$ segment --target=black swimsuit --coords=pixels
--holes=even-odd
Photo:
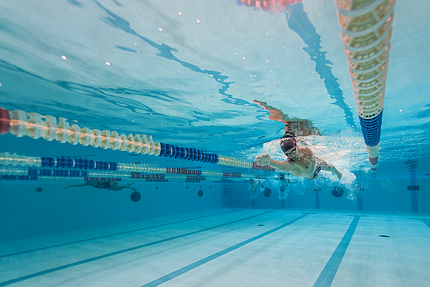
[[[108,189],[112,187],[110,183],[111,182],[97,182],[97,185],[93,186],[94,187],[100,189]]]
[[[315,167],[314,172],[312,178],[309,179],[312,180],[313,180],[317,178],[319,173],[321,170],[321,160],[316,157],[315,158]]]

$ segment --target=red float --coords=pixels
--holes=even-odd
[[[302,2],[302,0],[237,0],[240,5],[243,5],[256,8],[256,9],[264,11],[268,11],[278,13],[282,11],[285,11],[291,9],[288,6],[296,4]]]
[[[0,108],[0,134],[7,134],[10,130],[10,114],[8,110],[3,108]]]

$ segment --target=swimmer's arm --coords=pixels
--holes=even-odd
[[[291,181],[288,179],[283,179],[285,180],[281,180],[281,187],[285,187],[284,188],[289,186],[289,185],[301,183],[303,182],[299,181]]]
[[[283,122],[286,124],[285,120],[289,120],[287,116],[282,113],[282,111],[269,105],[265,102],[261,102],[257,100],[253,100],[253,102],[259,105],[265,109],[270,111],[271,113],[269,116],[270,119]],[[285,118],[287,119],[284,119]]]
[[[339,180],[340,178],[341,180],[342,175],[333,165],[329,164],[323,160],[319,160],[321,161],[321,166],[322,170],[331,172],[337,176]]]
[[[269,155],[266,153],[261,156],[257,156],[254,161],[255,162],[258,164],[263,165],[268,165],[278,170],[288,172],[288,174],[291,170],[292,169],[292,165],[286,161],[279,161],[271,159]]]
[[[271,159],[268,165],[278,170],[283,171],[289,173],[291,171],[292,167],[292,165],[286,161],[279,161]]]

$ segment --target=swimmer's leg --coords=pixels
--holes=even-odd
[[[138,191],[134,188],[129,186],[132,184],[130,182],[129,185],[128,183],[126,187],[123,188],[133,189],[131,190],[133,190],[137,192]]]

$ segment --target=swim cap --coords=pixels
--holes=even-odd
[[[280,146],[281,148],[284,153],[289,150],[296,146],[296,141],[294,137],[282,137],[280,142]]]

